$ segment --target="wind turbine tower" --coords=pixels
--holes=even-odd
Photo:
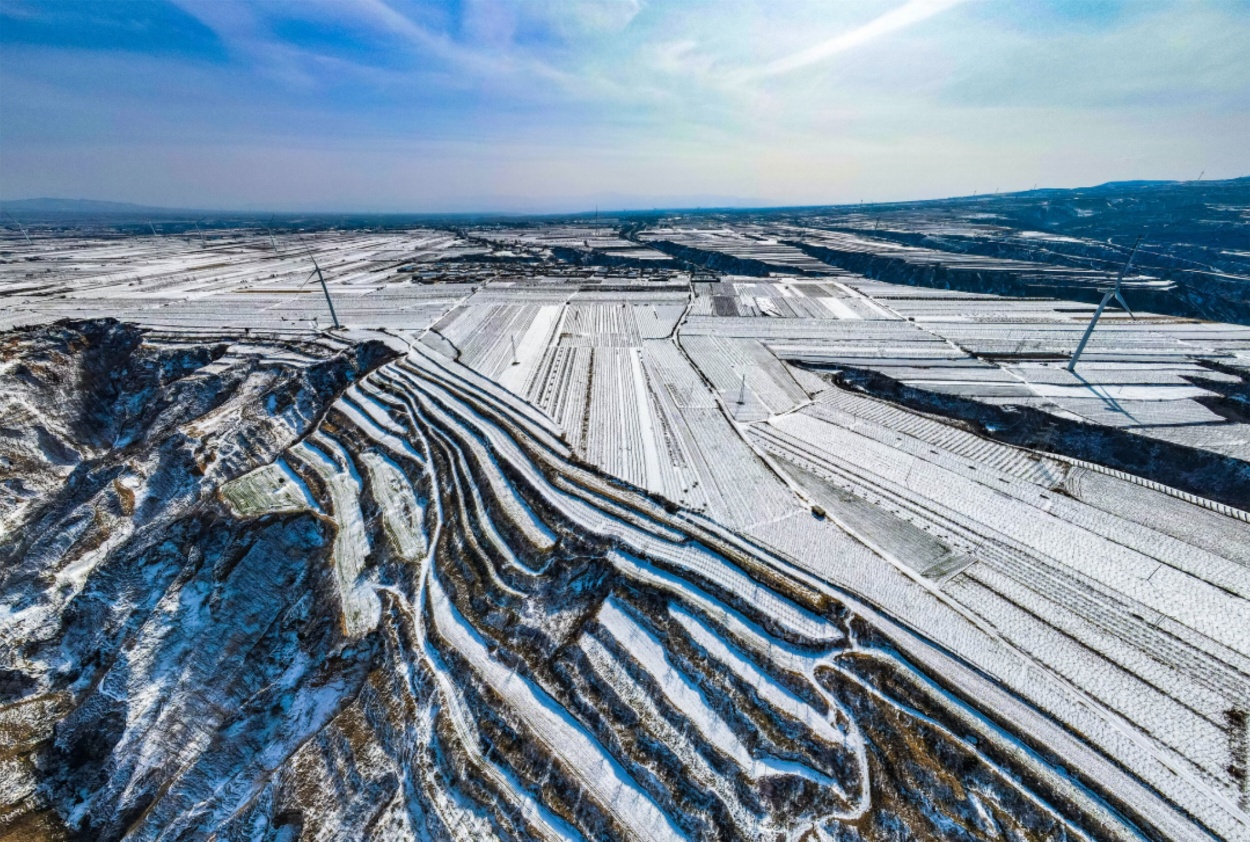
[[[307,243],[305,242],[307,253],[314,266],[314,271],[309,276],[310,279],[312,274],[316,274],[322,288],[332,319],[335,329],[342,328],[337,316],[324,277],[320,268]]]
[[[265,226],[275,254],[281,253],[278,248],[271,228],[271,224],[273,220],[273,215]]]
[[[1116,279],[1114,287],[1107,289],[1069,363],[1067,367],[1069,372],[1074,372],[1076,364],[1088,341],[1103,311],[1113,297],[1131,317],[1135,318],[1121,294],[1121,283],[1126,273],[1131,266],[1142,237],[1139,235],[1124,266],[1120,271]]]
[[[18,226],[28,245],[32,244],[27,231],[19,220],[9,212],[5,211],[6,215]]]

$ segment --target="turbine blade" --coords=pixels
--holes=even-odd
[[[1135,316],[1118,290],[1115,292],[1115,298],[1129,315],[1131,319],[1135,320]]]

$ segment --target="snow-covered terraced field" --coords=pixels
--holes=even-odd
[[[1250,490],[1246,328],[1158,316],[1106,314],[1075,374],[1064,366],[1092,310],[1087,304],[892,285],[830,266],[797,245],[818,239],[792,227],[755,224],[621,229],[581,225],[287,235],[221,234],[195,238],[6,241],[0,380],[0,733],[0,838],[721,839],[1241,839],[1249,837],[1246,736],[1250,682]],[[605,255],[669,265],[666,276],[587,268]],[[963,271],[1033,272],[1011,262],[964,255]],[[342,330],[326,330],[330,317],[308,253],[322,266]],[[872,250],[870,238],[823,232],[825,246]],[[891,260],[933,262],[934,250],[892,245]]]

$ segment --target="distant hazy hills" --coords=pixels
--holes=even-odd
[[[1123,196],[1163,206],[1174,204],[1175,200],[1192,200],[1199,196],[1206,200],[1233,201],[1239,205],[1250,188],[1250,175],[1234,179],[1199,181],[1112,181],[1089,187],[1047,187],[1000,194],[848,205],[768,206],[761,200],[722,196],[670,196],[654,211],[694,210],[753,213],[780,211],[875,207],[882,210],[909,207],[959,207],[973,202],[980,206],[993,201],[994,210],[1011,217],[1030,214],[1059,202],[1097,202]],[[266,210],[191,209],[187,207],[166,207],[90,199],[43,199],[0,199],[0,211],[25,220],[110,217],[110,225],[125,217],[134,222],[175,217],[208,217],[252,220],[270,215]],[[407,217],[412,220],[456,216],[577,216],[589,214],[596,205],[605,212],[638,204],[622,195],[583,196],[578,210],[560,214],[525,209],[525,201],[510,199],[515,210],[472,211],[475,200],[465,199],[463,210],[452,212],[355,212],[331,211],[277,212],[276,217],[313,220],[334,217],[353,220]],[[1017,219],[1045,229],[1055,229],[1055,219]],[[492,200],[483,198],[480,206],[490,205]],[[646,211],[628,210],[629,214]]]
[[[1012,193],[868,204],[861,207],[932,206],[950,202],[976,201],[980,203],[996,200],[1010,202],[1015,199],[1055,201],[1117,194],[1170,199],[1178,189],[1186,194],[1250,190],[1250,176],[1224,180],[1190,181],[1143,180],[1110,182],[1083,188],[1040,188]],[[61,217],[180,217],[208,215],[255,218],[268,215],[269,211],[259,210],[197,209],[150,206],[132,203],[84,199],[46,198],[0,200],[0,210],[17,216],[40,217],[47,215]],[[656,211],[678,210],[688,211],[696,207],[711,211],[762,211],[771,209],[763,200],[710,196],[669,197]],[[466,211],[443,213],[401,213],[391,212],[349,213],[332,211],[310,212],[279,212],[278,217],[312,217],[331,216],[364,217],[435,217],[473,215],[478,212]],[[595,204],[602,208],[635,206],[638,198],[614,195],[598,197],[598,203],[589,199],[580,213],[589,213]],[[487,213],[492,216],[563,216],[567,214],[526,211],[521,199],[512,199],[517,209]],[[794,210],[798,206],[772,206],[778,209]],[[825,207],[849,207],[853,205],[830,205]],[[483,207],[492,200],[482,199]]]
[[[48,213],[92,215],[109,214],[144,214],[165,215],[192,212],[185,209],[176,209],[142,205],[131,203],[81,199],[49,198],[35,198],[15,200],[0,200],[0,210],[16,214],[25,213],[43,214]]]

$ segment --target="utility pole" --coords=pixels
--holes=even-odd
[[[204,235],[202,230],[199,224],[200,220],[196,220],[194,224],[196,228],[199,235],[200,242],[202,247],[206,247],[206,243]]]
[[[519,363],[514,335],[510,334],[509,337],[511,345],[512,353],[512,365],[518,365]]]
[[[1120,271],[1116,279],[1114,287],[1107,289],[1067,367],[1070,372],[1074,372],[1076,364],[1088,341],[1103,311],[1112,298],[1116,299],[1129,314],[1131,318],[1135,318],[1125,301],[1121,293],[1121,283],[1126,273],[1131,266],[1142,237],[1139,235],[1124,266]]]
[[[740,407],[744,403],[745,393],[745,372],[743,372],[741,376],[741,381],[739,394],[738,398],[737,403]]]

